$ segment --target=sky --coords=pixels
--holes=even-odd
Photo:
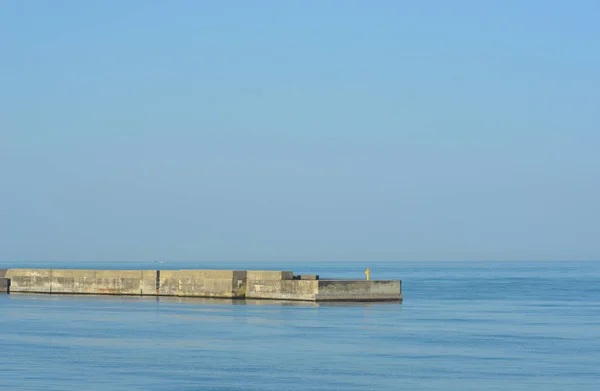
[[[112,262],[157,259],[184,261],[305,261],[600,260],[600,1],[318,1],[140,1],[26,1],[0,1],[0,262],[13,266],[32,261]]]

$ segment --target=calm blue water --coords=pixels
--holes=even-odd
[[[88,296],[0,295],[0,388],[8,390],[342,390],[387,390],[410,389],[435,390],[594,390],[600,390],[600,263],[410,263],[255,265],[251,268],[290,269],[300,273],[317,273],[324,277],[363,278],[366,265],[371,268],[373,278],[402,278],[405,301],[401,304],[377,304],[325,305],[271,302],[239,302],[192,299]],[[171,264],[176,268],[245,268],[249,265]],[[154,264],[122,264],[120,268],[155,268]],[[52,267],[78,267],[74,265],[54,263]],[[112,266],[88,264],[88,269]],[[29,265],[46,268],[49,264]]]

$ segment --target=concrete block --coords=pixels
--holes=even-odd
[[[172,296],[177,296],[179,293],[179,280],[180,270],[159,270],[159,295]]]
[[[318,301],[375,301],[398,300],[402,300],[401,285],[401,281],[396,280],[392,281],[360,280],[318,280],[318,293],[315,299]]]
[[[140,278],[142,270],[96,270],[96,278],[114,278],[118,279],[125,278]]]
[[[205,297],[221,297],[226,298],[243,297],[244,293],[243,289],[246,271],[200,270],[180,270],[179,275],[179,287],[178,296]]]
[[[142,295],[141,283],[142,275],[142,270],[96,270],[96,289],[98,294],[136,295]]]
[[[64,293],[68,294],[77,293],[87,293],[92,294],[96,293],[96,272],[92,270],[54,269],[53,268],[51,276],[51,293]]]
[[[51,293],[51,282],[52,269],[8,269],[6,272],[6,278],[11,278],[11,291],[15,292]]]
[[[319,276],[317,275],[300,275],[298,276],[299,278],[297,279],[304,280],[319,280]]]
[[[266,271],[248,270],[246,276],[248,280],[263,281],[280,280],[294,280],[294,275],[292,271]]]
[[[142,295],[146,295],[157,296],[157,276],[158,270],[141,270],[140,290]]]
[[[5,278],[6,274],[8,269],[5,268],[3,269],[0,268],[0,278]]]
[[[232,279],[236,278],[241,279],[246,277],[246,271],[226,270],[200,270],[188,269],[178,270],[184,278],[207,279]]]
[[[217,297],[230,298],[234,297],[233,292],[233,279],[203,279],[185,278],[181,277],[180,282],[178,296],[199,297]]]
[[[303,300],[314,301],[318,292],[318,280],[247,280],[246,298],[251,299],[266,299],[289,300]]]

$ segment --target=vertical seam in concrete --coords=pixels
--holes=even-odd
[[[179,268],[177,271],[178,280],[177,278],[178,284],[177,289],[176,296],[181,296],[181,271]]]
[[[50,294],[52,294],[53,276],[53,269],[50,269]]]
[[[156,277],[155,284],[156,294],[159,295],[160,295],[160,270],[156,270]]]

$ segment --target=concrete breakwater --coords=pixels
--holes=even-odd
[[[14,269],[0,269],[0,291],[4,293],[12,292],[58,294],[89,294],[196,297],[264,299],[317,301],[402,301],[401,280],[339,280],[321,279],[315,275],[296,275],[291,271],[187,270],[85,270],[63,269]]]

